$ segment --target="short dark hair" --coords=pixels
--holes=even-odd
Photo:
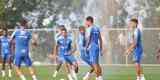
[[[92,16],[88,16],[86,19],[86,20],[91,22],[92,24],[94,21],[94,20]]]
[[[81,29],[85,30],[85,27],[84,26],[80,26],[79,29],[80,31]]]
[[[62,28],[61,31],[63,31],[67,32],[67,29],[66,28]]]
[[[130,21],[134,22],[134,23],[138,24],[138,20],[136,19],[131,19]]]
[[[27,20],[23,18],[23,19],[20,20],[20,24],[24,26],[25,25],[27,24]]]

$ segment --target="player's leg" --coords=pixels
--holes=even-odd
[[[89,80],[90,77],[94,70],[93,66],[91,64],[89,55],[89,51],[85,50],[87,49],[84,49],[80,50],[81,55],[81,59],[90,66],[91,69],[87,72],[83,78],[83,80]]]
[[[60,58],[62,57],[59,57],[56,59],[57,65],[56,66],[56,70],[52,76],[53,76],[54,79],[57,75],[59,71],[62,66],[63,62],[64,59]]]
[[[14,59],[14,62],[16,73],[20,78],[22,80],[26,80],[26,79],[22,72],[20,68],[21,66],[21,62],[23,61],[23,57],[22,57],[18,55],[16,55]]]
[[[8,76],[11,77],[12,77],[12,56],[10,54],[8,60],[9,65]]]
[[[70,69],[71,71],[71,67],[69,63],[65,62],[64,65],[65,71],[67,74],[68,80],[74,80],[72,77],[71,73]]]
[[[26,65],[28,68],[33,80],[37,80],[37,78],[35,74],[35,71],[32,66],[32,62],[29,56],[30,55],[28,55],[24,57],[24,61]]]
[[[93,67],[96,74],[96,80],[103,80],[102,75],[102,70],[100,65],[99,64],[99,48],[93,47],[95,48],[91,49],[92,50],[90,54],[90,57],[91,63]]]
[[[141,67],[140,60],[141,62],[141,55],[136,55],[135,67],[136,67],[137,80],[145,80],[145,78],[142,70]]]
[[[74,80],[78,80],[76,72],[77,74],[78,72],[78,63],[74,56],[72,55],[68,55],[70,56],[66,56],[65,61],[66,59],[66,62],[70,64],[69,69],[70,67],[70,72]]]
[[[5,67],[6,63],[7,55],[2,55],[2,61],[3,59],[2,64],[2,77],[5,77],[5,69],[6,65]]]

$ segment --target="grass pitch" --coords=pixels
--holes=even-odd
[[[103,66],[103,74],[104,80],[136,80],[135,70],[134,66],[128,66],[130,67],[124,66]],[[36,74],[38,78],[38,80],[58,80],[62,79],[67,80],[66,74],[63,67],[61,68],[60,72],[59,72],[57,77],[55,78],[56,79],[52,78],[52,74],[53,74],[55,70],[55,66],[51,66],[52,65],[48,66],[36,66],[34,67],[36,71]],[[160,66],[144,66],[143,69],[145,76],[146,80],[160,80]],[[80,66],[79,72],[77,76],[78,76],[79,80],[82,80],[83,75],[84,77],[85,71],[86,73],[89,69],[89,67],[85,66]],[[20,80],[19,77],[18,78],[15,74],[15,71],[13,71],[13,75],[11,76],[14,76],[10,79],[8,77],[2,78],[1,74],[0,76],[0,80],[16,80]],[[28,80],[32,80],[28,70],[26,67],[22,67],[23,72],[27,79]],[[95,80],[95,76],[93,73],[91,80]]]

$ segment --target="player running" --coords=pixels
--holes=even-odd
[[[83,77],[83,80],[88,80],[90,77],[90,75],[94,70],[91,64],[89,54],[87,50],[86,49],[86,35],[85,37],[86,33],[85,28],[86,27],[83,26],[79,27],[79,32],[77,41],[78,45],[78,48],[80,52],[80,56],[82,60],[90,66],[91,66],[92,69],[88,72],[87,73],[85,77]]]
[[[37,80],[37,78],[32,67],[32,62],[29,56],[29,43],[32,37],[32,42],[35,46],[35,42],[31,35],[31,33],[26,30],[25,30],[27,26],[27,21],[23,19],[21,22],[21,24],[20,29],[17,29],[12,33],[11,40],[14,40],[15,42],[15,48],[14,63],[17,75],[19,76],[21,80],[26,80],[25,76],[23,75],[20,68],[21,68],[22,61],[23,62],[24,62],[28,68],[32,77],[33,80]]]
[[[128,55],[132,53],[133,51],[133,57],[135,64],[137,76],[137,80],[145,80],[143,73],[142,75],[141,65],[140,64],[143,51],[143,49],[141,37],[141,32],[139,28],[137,27],[138,21],[137,19],[131,19],[129,23],[129,28],[131,29],[130,32],[130,36],[129,40],[130,44],[129,48],[126,50],[126,52]]]
[[[93,66],[93,68],[96,74],[96,80],[103,80],[102,75],[102,71],[101,67],[99,63],[99,57],[100,53],[102,56],[101,50],[102,52],[102,40],[100,30],[98,27],[93,24],[94,22],[94,21],[93,17],[89,16],[86,18],[86,19],[85,23],[87,27],[87,32],[86,37],[88,38],[87,41],[87,49],[89,53],[90,63],[91,61],[91,66]]]
[[[57,41],[61,36],[62,38],[61,33],[62,35],[62,30],[65,28],[64,25],[60,25],[58,28],[55,38],[55,39],[57,43]],[[53,76],[54,79],[57,75],[62,65],[61,61],[60,63],[59,61],[56,66],[56,70],[52,76]],[[58,47],[57,49],[54,45],[54,48],[52,52],[52,54],[56,53],[57,51],[58,53]],[[51,54],[51,56],[52,56],[52,55]],[[56,55],[54,55],[54,56],[55,56]],[[57,58],[56,57],[56,59],[57,59]]]
[[[75,53],[75,49],[72,48],[72,38],[71,40],[70,36],[68,36],[66,28],[64,28],[60,31],[62,31],[61,35],[62,36],[57,39],[56,51],[58,51],[53,54],[52,55],[53,59],[55,57],[57,57],[58,61],[58,63],[64,64],[65,66],[66,72],[67,70],[68,75],[67,75],[69,80],[78,80],[76,74],[75,70],[76,72],[78,69],[78,64],[74,56],[73,55],[74,51]]]
[[[1,50],[2,62],[3,62],[2,65],[2,77],[5,77],[5,67],[7,66],[5,66],[8,61],[9,65],[9,69],[8,72],[9,74],[8,75],[11,79],[12,75],[11,72],[12,74],[12,65],[11,54],[12,56],[11,51],[11,47],[8,35],[8,31],[7,28],[3,28],[2,30],[3,34],[0,38],[0,46]]]

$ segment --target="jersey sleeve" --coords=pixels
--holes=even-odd
[[[32,39],[32,32],[29,32],[29,39]]]
[[[138,38],[138,32],[137,28],[134,32],[133,39],[135,43],[136,44],[137,44]]]
[[[11,40],[15,38],[17,31],[17,30],[13,32],[11,36]]]

